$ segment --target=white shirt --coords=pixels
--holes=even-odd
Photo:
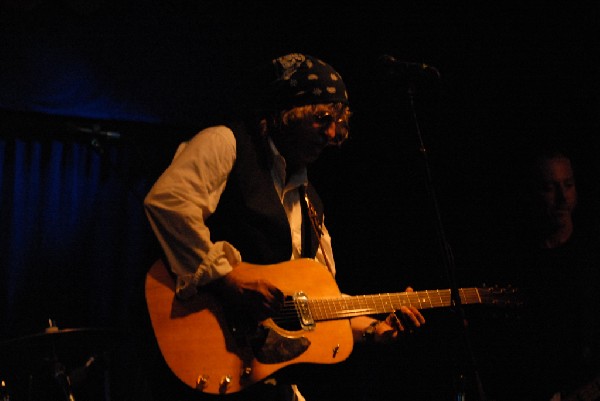
[[[197,288],[227,274],[244,257],[230,243],[223,241],[213,243],[210,239],[210,232],[204,221],[216,210],[218,203],[236,159],[236,142],[232,131],[224,126],[216,126],[202,130],[189,141],[180,145],[170,165],[159,178],[145,198],[144,204],[150,223],[170,265],[177,276],[176,291],[179,298],[188,298],[197,293]],[[275,187],[290,223],[292,242],[292,260],[301,256],[301,229],[302,217],[298,187],[307,183],[307,169],[286,179],[285,160],[270,141],[274,157],[271,173]],[[335,264],[333,259],[330,235],[323,224],[322,247],[318,251],[315,259],[325,265],[324,248],[333,274],[335,274]]]

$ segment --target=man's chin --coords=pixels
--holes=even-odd
[[[312,152],[309,154],[305,154],[304,157],[304,161],[306,165],[311,164],[318,160],[318,159],[322,152],[321,150],[313,152]]]
[[[560,212],[556,212],[552,213],[551,218],[553,221],[555,226],[560,227],[564,226],[570,222],[571,220],[571,213],[566,211],[558,211]]]

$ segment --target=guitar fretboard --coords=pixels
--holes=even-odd
[[[307,303],[314,321],[328,320],[374,314],[388,313],[398,310],[403,306],[412,306],[418,309],[426,309],[452,306],[453,302],[450,289],[441,289],[412,292],[386,293],[370,295],[350,296],[332,299],[309,299]],[[477,304],[487,302],[487,290],[476,288],[460,288],[459,293],[462,304]]]

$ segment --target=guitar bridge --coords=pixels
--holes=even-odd
[[[308,303],[308,298],[304,292],[298,292],[294,294],[293,299],[300,322],[302,329],[310,331],[315,329],[316,325],[309,308]]]

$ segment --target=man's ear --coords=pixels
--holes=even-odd
[[[267,120],[266,118],[262,118],[259,122],[258,127],[259,125],[259,132],[261,137],[265,137],[267,135],[268,129],[268,125]]]

